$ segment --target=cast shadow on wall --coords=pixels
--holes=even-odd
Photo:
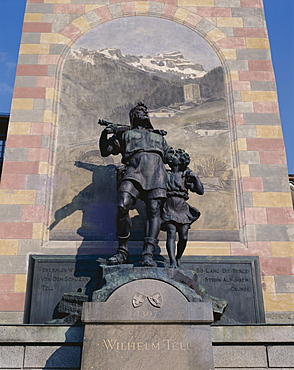
[[[85,241],[111,241],[116,240],[116,228],[115,224],[116,204],[117,183],[116,178],[116,171],[117,167],[114,165],[109,165],[105,166],[86,163],[79,161],[75,161],[75,166],[92,172],[92,183],[87,186],[72,198],[71,202],[60,208],[54,213],[54,220],[49,227],[50,231],[54,229],[61,221],[70,216],[77,211],[82,211],[81,225],[75,232]],[[132,220],[134,228],[131,236],[131,240],[139,240],[143,238],[143,226],[145,222],[145,212],[143,203],[138,201],[136,205],[131,211]]]

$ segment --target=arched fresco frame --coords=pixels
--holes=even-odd
[[[236,140],[233,139],[237,137],[235,130],[234,107],[234,101],[232,96],[230,72],[229,66],[225,57],[220,47],[217,42],[226,38],[226,37],[220,30],[207,20],[183,8],[171,6],[169,6],[169,13],[165,14],[154,10],[148,11],[149,7],[144,7],[133,13],[131,12],[124,14],[125,17],[135,16],[145,16],[166,19],[183,25],[192,30],[202,37],[213,49],[217,55],[223,68],[225,77],[227,106],[229,123],[229,129],[232,147],[231,148],[233,167],[234,172],[235,194],[240,194],[240,190],[237,186],[241,186],[241,181],[236,181],[239,177],[238,169],[236,163],[237,154],[233,155],[233,153],[238,153]],[[90,30],[106,22],[110,22],[115,19],[122,18],[122,14],[115,13],[113,9],[114,5],[109,5],[97,9],[101,17],[100,21],[96,16],[98,14],[93,10],[86,14],[88,20],[93,20],[88,23],[85,19],[85,15],[81,16],[69,24],[60,31],[60,34],[67,35],[71,34],[71,40],[61,53],[56,73],[58,82],[60,81],[64,64],[70,50],[75,43]],[[237,196],[237,206],[238,212],[239,232],[240,242],[245,241],[245,237],[242,226],[244,224],[242,207],[240,206],[241,198]],[[59,108],[58,101],[53,109],[56,113],[58,118]],[[121,6],[126,3],[115,4],[115,7]],[[76,25],[80,25],[81,30],[77,31]],[[59,101],[60,96],[55,100]],[[48,192],[52,195],[53,191]],[[52,198],[50,204],[52,206]],[[73,31],[76,27],[76,32]],[[205,29],[208,30],[205,34]],[[57,144],[56,140],[55,149]]]

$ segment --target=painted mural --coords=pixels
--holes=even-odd
[[[232,165],[223,69],[215,52],[199,35],[182,25],[166,20],[148,17],[135,17],[115,20],[96,27],[81,38],[70,51],[63,68],[58,139],[54,185],[52,223],[50,227],[50,240],[115,240],[116,166],[120,165],[120,156],[101,157],[98,144],[102,128],[97,123],[99,118],[116,123],[129,124],[128,111],[140,100],[148,106],[153,127],[167,131],[166,141],[174,148],[183,148],[191,155],[190,168],[200,177],[205,187],[205,194],[201,197],[191,193],[189,202],[201,211],[201,218],[191,226],[189,240],[238,240],[237,218]],[[139,241],[142,237],[144,221],[144,204],[139,202],[132,211],[133,229],[132,238]]]

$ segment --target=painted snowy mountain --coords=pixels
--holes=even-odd
[[[202,65],[193,63],[192,61],[186,59],[180,51],[166,52],[159,53],[155,56],[138,56],[122,53],[120,49],[111,48],[95,51],[97,50],[89,50],[84,48],[80,48],[73,51],[73,55],[75,55],[77,59],[81,59],[88,63],[94,64],[95,57],[102,56],[107,59],[116,61],[137,69],[157,75],[160,74],[171,74],[184,79],[192,79],[202,77],[207,74]]]

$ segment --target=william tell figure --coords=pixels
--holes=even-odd
[[[162,229],[167,231],[167,239],[166,246],[170,260],[170,267],[175,268],[180,265],[180,259],[186,247],[189,229],[191,224],[199,218],[200,214],[199,210],[189,205],[186,201],[189,199],[188,194],[188,190],[195,192],[200,195],[204,195],[204,190],[203,185],[198,177],[194,172],[187,167],[190,162],[190,155],[181,149],[178,149],[168,163],[171,169],[167,171],[168,178],[167,187],[167,199],[163,206],[162,217]],[[178,231],[179,239],[177,245],[177,255],[176,252],[176,234]]]
[[[154,130],[150,121],[147,108],[143,103],[139,103],[131,109],[129,114],[130,120],[130,126],[117,125],[109,123],[102,132],[100,139],[100,150],[103,157],[122,154],[122,162],[126,166],[118,189],[117,204],[117,216],[116,220],[117,230],[118,246],[117,253],[108,260],[108,264],[112,265],[128,263],[128,247],[127,243],[130,235],[131,221],[129,214],[130,207],[135,203],[137,199],[142,199],[146,205],[146,212],[147,220],[145,228],[145,234],[142,258],[142,266],[156,266],[156,262],[153,259],[153,254],[157,245],[157,240],[161,224],[160,212],[163,201],[166,197],[167,176],[164,163],[168,163],[174,151],[168,145],[163,136],[167,133],[159,130]],[[108,134],[114,134],[109,139]]]

